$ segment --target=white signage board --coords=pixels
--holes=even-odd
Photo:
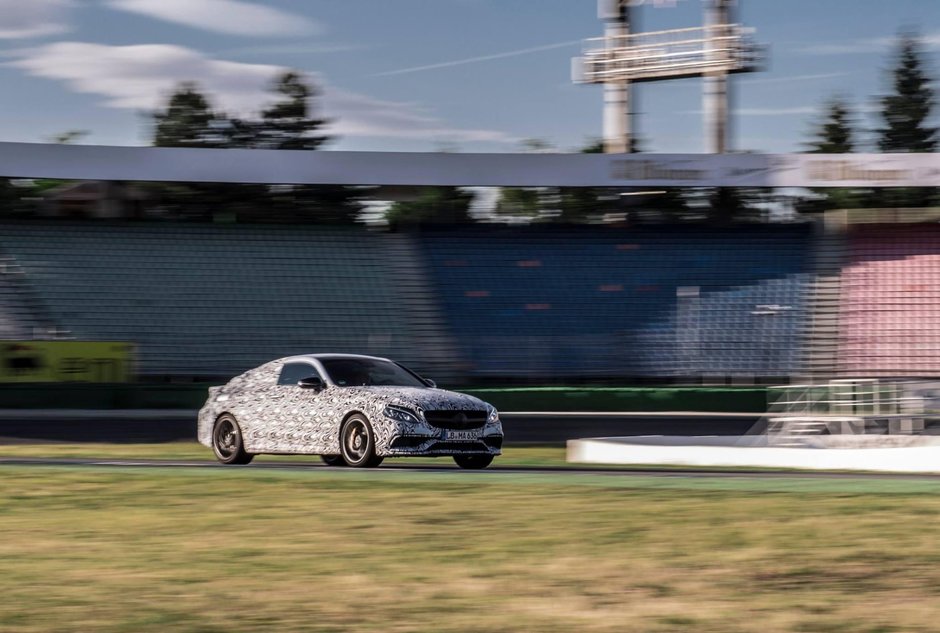
[[[281,184],[633,187],[909,187],[940,186],[940,154],[629,154],[529,154],[417,153],[116,147],[81,145],[0,143],[0,177],[92,180],[250,183]]]

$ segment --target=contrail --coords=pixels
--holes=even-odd
[[[567,47],[582,43],[581,40],[568,41],[487,55],[426,65],[405,68],[377,73],[375,76],[389,76],[450,67],[528,54],[542,51]]]

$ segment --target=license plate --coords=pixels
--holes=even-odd
[[[447,430],[445,433],[445,440],[458,441],[475,441],[479,439],[479,430]]]

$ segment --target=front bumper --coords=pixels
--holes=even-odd
[[[392,438],[387,451],[387,456],[441,456],[464,455],[500,455],[504,435],[490,434],[485,435],[474,441],[455,441],[443,439],[439,437],[429,438],[423,435],[402,435]]]

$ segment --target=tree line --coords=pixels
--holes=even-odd
[[[873,139],[867,143],[863,139],[864,131],[859,125],[853,113],[854,109],[848,98],[841,95],[833,95],[825,106],[825,112],[813,131],[814,137],[806,148],[813,153],[852,153],[866,150],[887,153],[936,153],[939,140],[937,127],[931,125],[931,115],[936,103],[930,77],[924,67],[923,55],[916,37],[906,33],[899,40],[895,63],[891,76],[893,92],[879,99],[881,125],[870,131]],[[915,188],[839,189],[816,190],[813,196],[801,201],[799,210],[805,212],[822,211],[828,209],[923,207],[940,205],[939,188]]]

